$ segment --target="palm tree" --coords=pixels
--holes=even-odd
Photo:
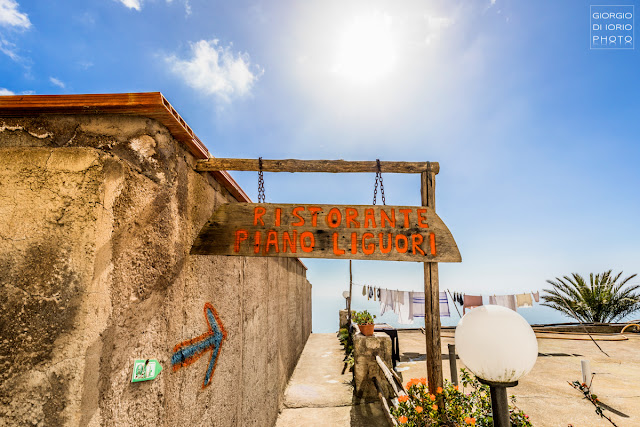
[[[556,281],[546,280],[553,288],[543,290],[548,294],[542,296],[543,305],[553,308],[579,321],[602,323],[614,322],[640,309],[640,294],[634,292],[640,288],[639,284],[625,286],[636,274],[630,276],[618,282],[623,272],[619,272],[614,278],[610,270],[599,275],[590,274],[590,284],[586,283],[584,279],[577,273],[561,278],[556,277]]]

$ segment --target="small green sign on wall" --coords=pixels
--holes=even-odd
[[[131,382],[138,382],[152,380],[156,378],[162,370],[162,367],[156,359],[147,359],[145,360],[135,360]]]

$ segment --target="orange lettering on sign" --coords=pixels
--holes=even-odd
[[[435,235],[434,233],[430,233],[429,236],[430,243],[430,247],[431,255],[435,256],[436,254],[436,248]]]
[[[356,220],[358,213],[357,209],[349,207],[347,208],[346,209],[346,227],[351,228],[358,228],[360,227],[360,223]],[[351,223],[355,225],[352,227]]]
[[[312,226],[317,226],[317,219],[318,213],[322,211],[322,209],[318,207],[308,207],[308,209],[312,214]]]
[[[416,255],[416,249],[421,255],[425,256],[424,252],[420,246],[422,243],[424,239],[422,235],[420,234],[413,234],[411,235],[412,245],[412,254]]]
[[[298,206],[299,207],[295,207],[292,211],[292,214],[299,219],[299,221],[291,224],[293,226],[303,226],[305,222],[304,219],[296,212],[304,211],[304,207]]]
[[[351,235],[351,253],[353,254],[357,254],[357,249],[358,251],[357,244],[357,234],[356,232],[352,232]]]
[[[380,252],[384,254],[388,253],[391,251],[393,244],[393,238],[391,233],[387,233],[387,239],[388,245],[385,249],[384,245],[384,241],[383,236],[384,238],[384,233],[379,233],[379,242]]]
[[[265,225],[264,221],[261,217],[266,213],[266,208],[264,207],[259,206],[254,208],[254,217],[253,226],[258,225],[258,221],[260,221],[260,225],[264,226]]]
[[[278,227],[281,225],[281,213],[282,209],[280,208],[276,208],[275,213],[275,226]]]
[[[264,249],[265,254],[269,253],[270,246],[274,246],[275,248],[275,252],[279,254],[278,237],[277,232],[273,230],[269,230],[267,236],[267,240],[265,246],[265,251]]]
[[[234,248],[234,252],[238,253],[240,250],[240,243],[248,238],[248,234],[247,230],[241,229],[237,229],[236,232]]]
[[[409,214],[411,211],[411,209],[399,209],[399,210],[404,216],[404,228],[409,228],[410,226],[409,218]]]
[[[343,255],[345,254],[345,250],[339,248],[338,245],[338,233],[333,233],[333,253],[336,255]]]
[[[374,243],[366,244],[366,240],[374,237],[375,236],[371,233],[364,233],[362,237],[362,250],[364,254],[369,255],[374,253],[375,247]]]
[[[381,212],[381,228],[385,228],[385,222],[386,222],[390,225],[388,226],[395,228],[396,221],[395,216],[395,209],[391,209],[391,217],[389,217],[385,211],[381,209],[380,214]]]
[[[396,251],[399,253],[406,253],[408,249],[408,240],[406,236],[401,234],[400,234],[395,237]],[[399,241],[404,241],[404,247],[400,247]]]
[[[258,254],[260,250],[261,231],[257,231],[255,232],[254,241],[254,253]]]
[[[297,251],[297,231],[293,230],[295,231],[292,231],[293,237],[290,236],[288,231],[284,231],[283,234],[282,252],[285,253],[287,252],[287,246],[288,244],[291,250],[291,253],[296,253]]]
[[[425,209],[417,209],[418,219],[418,224],[420,228],[429,228],[429,227],[428,223],[424,222],[428,219],[422,216],[425,214],[426,214],[427,210]]]
[[[311,232],[307,231],[300,234],[300,245],[302,250],[307,253],[312,252],[314,248],[315,242],[314,234]],[[307,246],[305,240],[306,239],[309,238],[310,242]]]
[[[366,208],[365,211],[364,227],[367,228],[376,228],[375,218],[374,213],[374,209],[370,208]],[[371,226],[367,225],[369,224],[373,224]]]
[[[333,228],[337,228],[340,224],[342,219],[340,210],[337,208],[332,208],[327,215],[326,220],[329,227]]]

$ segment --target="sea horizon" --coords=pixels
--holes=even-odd
[[[313,295],[312,304],[312,333],[324,333],[337,332],[339,328],[339,311],[346,308],[346,300],[339,294],[334,297],[323,295]],[[424,327],[424,318],[415,318],[412,324],[402,324],[398,322],[398,315],[392,312],[388,312],[380,316],[380,301],[368,300],[354,289],[354,298],[351,309],[359,311],[368,310],[372,315],[376,315],[375,323],[385,323],[397,329],[413,329]],[[521,307],[517,309],[517,313],[523,316],[530,325],[562,323],[578,323],[574,319],[542,304],[534,302],[532,307]],[[462,307],[457,306],[460,313],[454,308],[454,304],[449,297],[449,306],[450,316],[441,316],[441,326],[456,326],[461,319]],[[640,318],[640,313],[636,312],[617,321],[621,323]],[[488,295],[483,298],[488,301]]]

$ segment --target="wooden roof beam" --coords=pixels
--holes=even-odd
[[[377,161],[316,160],[306,160],[292,159],[274,160],[262,159],[262,170],[266,172],[292,172],[347,173],[375,173],[377,169]],[[196,165],[196,171],[259,171],[259,159],[210,158],[203,160],[199,160]],[[437,174],[439,170],[439,163],[435,162],[380,161],[381,172],[388,173],[414,173],[431,172]]]

